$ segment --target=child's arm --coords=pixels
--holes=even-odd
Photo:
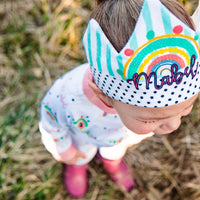
[[[85,159],[86,157],[86,155],[80,151],[72,144],[69,149],[65,152],[58,154],[52,154],[54,158],[58,161],[62,162],[66,164],[74,164],[79,160],[77,159],[81,158]]]
[[[77,159],[81,158],[85,159],[86,157],[86,155],[80,151],[72,144],[69,149],[65,152],[60,154],[56,154],[54,155],[53,153],[53,157],[58,161],[62,162],[66,164],[74,164],[79,160]]]
[[[69,125],[70,127],[70,122],[67,121],[66,116],[66,112],[67,108],[62,106],[63,105],[60,99],[60,80],[58,79],[47,93],[43,100],[42,99],[40,110],[40,117],[39,128],[41,133],[42,139],[42,141],[47,150],[51,153],[56,160],[69,164],[75,162],[79,157],[83,158],[84,157],[85,159],[85,155],[78,150],[72,143],[72,138],[71,140]]]
[[[48,123],[44,118],[45,114],[43,112],[43,116],[42,114],[41,119],[39,125],[40,130],[42,137],[42,141],[46,148],[52,155],[57,161],[62,162],[66,164],[72,164],[76,163],[79,157],[82,158],[86,158],[85,154],[84,154],[81,152],[72,144],[70,136],[68,132],[68,128],[64,128],[63,133],[65,134],[59,138],[56,138],[56,135],[62,135],[62,129],[57,127],[60,125],[56,123],[52,123],[54,124],[53,130],[52,128],[51,130],[52,122],[49,122],[49,126]],[[47,126],[46,128],[44,127]],[[50,128],[49,130],[47,129]],[[57,134],[56,132],[57,130]]]

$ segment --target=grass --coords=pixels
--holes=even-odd
[[[20,0],[16,1],[6,0],[0,2],[0,125],[0,199],[5,200],[46,200],[73,200],[65,191],[62,182],[62,174],[63,166],[52,159],[51,155],[46,151],[41,142],[38,129],[39,111],[39,105],[42,98],[55,79],[67,71],[81,63],[86,62],[82,45],[80,41],[88,20],[89,14],[94,5],[93,0]],[[161,137],[154,137],[130,149],[125,158],[132,168],[137,184],[137,188],[128,193],[119,190],[112,182],[104,172],[98,160],[94,159],[89,168],[89,191],[82,200],[130,200],[200,200],[200,194],[200,128],[199,121],[200,117],[199,100],[190,115],[183,119],[183,125],[172,135]],[[185,1],[186,8],[192,11],[195,1]]]

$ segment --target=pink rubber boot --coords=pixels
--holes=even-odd
[[[99,158],[103,164],[104,168],[108,173],[114,182],[120,187],[126,190],[127,191],[131,190],[134,186],[134,181],[130,170],[126,163],[121,159],[115,160],[109,160],[102,158],[99,154],[98,156]]]
[[[77,165],[67,165],[65,166],[64,177],[64,181],[65,187],[69,194],[74,197],[76,198],[80,198],[81,197],[86,193],[87,189],[87,164],[79,166]]]

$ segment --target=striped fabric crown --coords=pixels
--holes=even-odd
[[[200,41],[200,33],[191,29],[173,14],[158,0],[145,0],[134,30],[127,43],[122,50],[118,53],[107,38],[98,23],[93,19],[90,20],[83,38],[83,43],[85,48],[87,59],[90,64],[95,83],[106,95],[112,98],[128,104],[144,107],[161,107],[173,105],[184,101],[191,97],[200,91],[199,57],[200,53],[199,47]],[[199,12],[196,10],[194,18],[196,22],[197,31],[199,29]]]

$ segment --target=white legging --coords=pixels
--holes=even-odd
[[[125,154],[128,148],[129,147],[139,143],[144,139],[145,139],[154,135],[155,134],[151,133],[144,135],[139,135],[134,133],[130,131],[130,134],[125,138],[120,143],[115,145],[111,147],[101,147],[99,148],[91,144],[89,144],[83,141],[80,141],[80,138],[77,136],[73,134],[74,135],[71,135],[73,143],[77,148],[85,154],[87,158],[85,159],[80,158],[76,164],[77,165],[82,165],[90,162],[95,156],[97,152],[98,151],[103,158],[111,160],[116,160],[122,158]]]

